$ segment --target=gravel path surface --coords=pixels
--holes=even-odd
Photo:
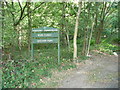
[[[73,71],[72,71],[71,75],[67,77],[63,80],[60,83],[59,89],[60,88],[118,88],[118,56],[110,55],[109,55],[94,54],[90,56],[92,57],[88,59],[90,60],[86,60],[83,65],[78,65],[77,69],[76,69]]]

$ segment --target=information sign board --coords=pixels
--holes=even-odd
[[[32,29],[31,38],[31,58],[34,59],[34,51],[33,53],[34,49],[33,48],[34,44],[43,43],[57,43],[58,45],[58,64],[60,61],[60,43],[59,30],[57,28],[47,27],[42,27],[40,28]]]

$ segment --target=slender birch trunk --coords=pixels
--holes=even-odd
[[[79,23],[79,19],[81,11],[82,1],[81,3],[80,1],[78,10],[77,14],[75,28],[74,33],[73,44],[74,48],[73,57],[74,62],[75,61],[77,57],[77,36]]]
[[[92,37],[92,35],[94,27],[94,23],[93,21],[92,26],[89,39],[87,52],[87,56],[89,56],[90,44]]]

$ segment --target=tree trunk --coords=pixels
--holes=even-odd
[[[67,23],[67,21],[65,15],[66,11],[64,14],[64,16],[65,24],[64,22],[65,27],[65,31],[66,35],[65,33],[66,37],[66,40],[68,48],[68,51],[70,51],[70,47],[69,36],[69,29]],[[67,4],[65,4],[64,7],[65,9],[67,6]]]
[[[82,50],[82,55],[85,56],[87,55],[88,43],[89,41],[88,40],[89,39],[89,33],[88,32],[89,31],[89,23],[88,22],[90,21],[90,6],[91,6],[91,3],[88,3],[87,7],[88,6],[87,13],[89,14],[87,16],[86,18],[87,18],[86,28],[85,28],[85,32],[84,32],[84,42],[83,42],[83,50]],[[86,9],[84,4],[84,8]],[[84,3],[85,4],[85,3]]]
[[[2,49],[3,51],[4,43],[3,45],[4,39],[4,15],[5,17],[4,10],[4,2],[1,2],[2,8],[2,13],[1,11],[2,15],[2,25],[1,23],[2,27],[1,33],[2,35],[1,34],[2,38],[1,36],[2,41]]]
[[[98,2],[95,2],[95,8],[96,6],[95,15],[95,23],[94,27],[95,31],[94,34],[95,40],[97,38],[98,28]]]
[[[64,38],[64,42],[66,47],[67,46],[67,42],[66,29],[66,22],[65,18],[66,20],[65,13],[65,6],[66,8],[64,1],[63,4],[63,14],[62,14],[63,26]]]
[[[92,34],[94,27],[94,22],[93,20],[92,27],[90,32],[90,36],[89,39],[87,52],[87,56],[89,56],[90,43],[92,38]]]
[[[2,10],[0,10],[0,15],[2,15],[2,21],[0,21],[0,28],[1,30],[2,29],[1,31],[0,29],[0,57],[2,58],[2,45],[3,43],[2,39],[3,27],[2,25],[3,23],[3,11],[2,13],[3,9],[3,2],[0,2],[0,8],[2,8]],[[1,81],[1,77],[0,79]],[[1,44],[1,42],[2,42],[2,43]],[[0,61],[0,63],[1,63],[1,62]]]
[[[73,57],[74,62],[77,58],[77,36],[79,23],[79,18],[80,16],[82,3],[80,1],[78,10],[77,14],[75,28],[74,33],[73,44],[74,48]]]
[[[68,49],[70,52],[70,45],[69,36],[69,32],[67,28],[66,36]]]
[[[13,47],[14,45],[13,50],[13,52],[17,51],[15,50],[17,45],[19,49],[19,39],[18,34],[17,25],[15,23],[15,16],[12,12],[11,16],[12,14],[13,27],[15,34],[14,38],[13,36],[14,39],[12,43],[14,44]],[[14,2],[12,2],[12,7],[14,10]]]
[[[88,29],[86,28],[84,32],[84,39],[83,46],[82,55],[85,56],[86,56],[87,44],[87,40],[88,42],[87,38],[88,40],[87,35]]]
[[[104,22],[105,21],[101,20],[97,34],[96,40],[96,44],[100,44],[101,39],[101,35],[103,31],[104,25],[103,27]]]
[[[61,21],[62,19],[61,24],[61,40],[64,42],[62,44],[65,46],[67,46],[66,38],[65,25],[65,3],[63,1],[62,6],[62,16],[61,14],[62,18]]]
[[[100,19],[100,22],[98,31],[96,35],[97,35],[96,40],[96,44],[100,44],[101,38],[102,33],[104,29],[104,25],[105,15],[106,17],[107,13],[105,13],[110,11],[106,11],[107,6],[106,2],[103,2],[102,5],[103,5],[102,8]]]
[[[29,2],[27,2],[27,6],[28,18],[28,52],[30,52],[31,40],[31,32],[32,28],[31,23],[31,14],[29,13],[30,11],[30,7],[31,3]]]

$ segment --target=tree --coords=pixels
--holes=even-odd
[[[15,8],[16,3],[14,2],[9,3],[11,2],[8,3],[6,0],[5,3],[9,13],[12,15],[13,24],[14,30],[15,33],[16,31],[16,37],[14,39],[16,40],[13,40],[17,42],[17,47],[18,45],[19,50],[21,50],[21,40],[19,39],[20,37],[21,29],[19,29],[20,22],[25,18],[25,17],[30,16],[31,12],[32,13],[37,9],[41,7],[44,3],[44,2],[39,3],[39,5],[37,5],[31,10],[27,9],[27,11],[30,11],[26,13],[25,14],[26,10],[26,8],[29,8],[28,2],[24,3],[23,4],[23,5],[20,4],[22,3],[18,0],[17,6],[18,4],[17,12]],[[17,13],[18,12],[20,13]]]
[[[100,44],[101,36],[102,33],[105,27],[104,22],[105,24],[106,17],[107,19],[109,15],[113,12],[114,12],[114,8],[113,10],[112,7],[114,4],[113,2],[109,3],[105,2],[101,2],[103,3],[100,3],[99,7],[100,9],[99,13],[100,12],[99,20],[97,19],[99,21],[96,21],[100,23],[97,25],[96,23],[97,27],[96,25],[97,29],[96,27],[96,34],[95,32],[96,36],[95,39],[96,37],[96,44]],[[96,2],[96,4],[97,4],[97,3]]]
[[[87,19],[84,18],[85,25],[84,32],[84,39],[83,44],[82,55],[86,56],[87,49],[88,41],[88,35],[89,23],[88,22],[90,17],[89,13],[90,15],[90,10],[89,3],[85,3],[84,1],[84,15],[86,13],[88,15],[85,16]],[[87,6],[86,7],[86,5],[87,5]],[[86,12],[85,13],[85,11],[86,11]]]
[[[73,59],[74,60],[76,60],[77,56],[77,37],[78,31],[79,19],[81,11],[82,3],[83,2],[79,2],[78,13],[77,11],[76,21],[74,33],[73,46],[74,46]]]
[[[31,17],[31,13],[29,13],[30,11],[31,2],[27,2],[27,7],[28,19],[28,52],[30,52],[31,39],[31,32],[32,28],[31,24],[32,22]]]

